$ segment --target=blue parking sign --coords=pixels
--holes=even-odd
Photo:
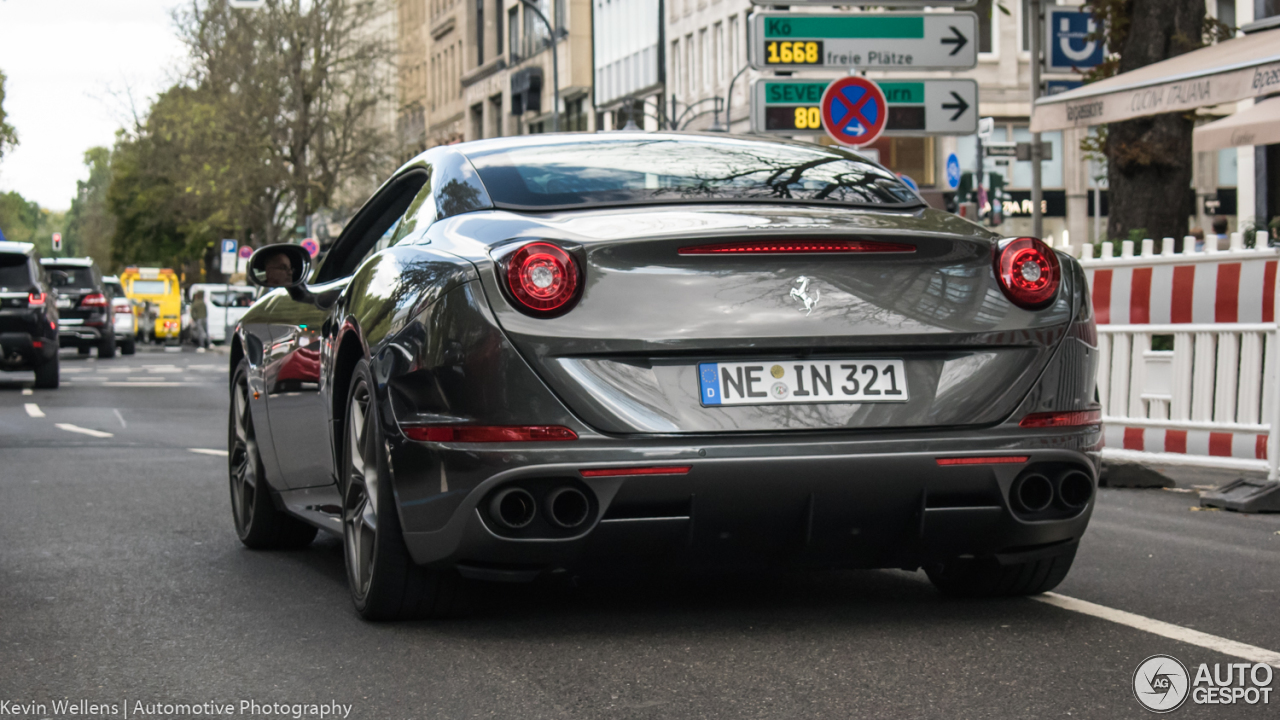
[[[222,239],[222,254],[230,254],[234,255],[237,251],[237,247],[238,243],[236,239]]]
[[[961,178],[961,167],[956,153],[950,153],[947,159],[946,166],[946,175],[949,188],[954,189],[958,188]]]
[[[1101,29],[1090,12],[1073,7],[1046,7],[1047,37],[1046,71],[1052,73],[1068,73],[1078,70],[1092,69],[1102,63],[1105,53],[1104,43],[1099,39],[1090,39],[1092,35]]]

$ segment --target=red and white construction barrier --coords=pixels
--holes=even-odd
[[[1099,334],[1100,361],[1098,387],[1106,427],[1104,457],[1246,469],[1266,469],[1277,479],[1278,433],[1272,433],[1280,411],[1279,337],[1276,320],[1278,248],[1267,248],[1265,233],[1258,233],[1258,249],[1245,249],[1237,232],[1227,251],[1195,252],[1193,239],[1186,238],[1184,252],[1175,254],[1173,239],[1166,238],[1158,255],[1153,240],[1144,240],[1137,256],[1132,242],[1124,242],[1119,258],[1111,255],[1111,245],[1103,245],[1103,258],[1091,258],[1092,246],[1085,246],[1081,261],[1089,280]],[[1153,350],[1153,337],[1171,341],[1173,350]]]

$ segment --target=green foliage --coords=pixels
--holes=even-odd
[[[111,150],[104,147],[94,147],[84,153],[84,164],[89,170],[89,180],[77,182],[77,193],[66,216],[66,231],[64,235],[64,243],[78,254],[92,257],[106,273],[116,268],[112,256],[111,247],[115,229],[115,219],[106,204],[107,191],[111,180]]]
[[[12,148],[18,144],[18,137],[15,128],[6,122],[6,113],[3,106],[5,97],[5,85],[6,77],[2,70],[0,73],[0,158],[3,158],[8,148]]]
[[[27,201],[17,190],[0,194],[0,229],[8,241],[34,243],[43,256],[50,256],[52,252],[52,233],[63,232],[65,221],[65,213],[55,212],[42,208],[33,201]],[[62,254],[66,254],[66,245]]]

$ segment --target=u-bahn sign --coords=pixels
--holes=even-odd
[[[973,13],[885,13],[863,14],[755,13],[750,16],[750,65],[759,70],[869,69],[874,70],[953,69],[976,67],[978,17]]]
[[[887,101],[889,110],[883,136],[967,135],[977,132],[978,116],[978,90],[976,81],[969,79],[895,79],[876,80]],[[753,132],[765,134],[794,135],[822,132],[820,102],[830,80],[787,78],[759,78],[752,84],[751,115]]]

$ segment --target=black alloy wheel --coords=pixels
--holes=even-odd
[[[248,380],[249,362],[242,360],[236,371],[233,383],[229,421],[228,462],[231,502],[237,534],[243,544],[253,549],[268,549],[301,547],[311,543],[317,532],[316,528],[278,510],[273,503],[258,449],[251,405],[251,391]]]
[[[352,379],[342,430],[343,534],[344,555],[349,587],[356,610],[365,620],[396,620],[442,616],[454,613],[462,605],[463,583],[453,568],[425,569],[414,564],[406,546],[390,482],[389,464],[377,415],[377,403],[368,362],[361,360]]]

